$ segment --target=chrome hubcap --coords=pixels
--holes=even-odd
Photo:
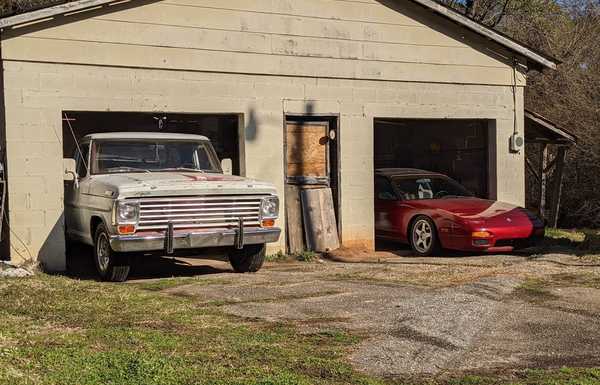
[[[413,229],[413,244],[416,250],[422,253],[428,252],[432,244],[433,238],[433,231],[431,226],[428,221],[424,220],[419,220],[415,225]]]
[[[96,250],[98,265],[101,271],[103,272],[107,271],[110,261],[110,255],[108,237],[104,234],[100,234],[97,241]]]

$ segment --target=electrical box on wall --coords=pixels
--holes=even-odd
[[[514,153],[518,153],[522,151],[524,148],[525,144],[525,140],[523,135],[519,133],[515,133],[511,136],[510,141],[510,151]]]

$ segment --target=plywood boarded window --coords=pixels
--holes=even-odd
[[[291,123],[287,123],[286,136],[287,162],[287,182],[298,184],[328,184],[329,180],[329,167],[328,160],[329,154],[328,141],[329,126],[327,122],[295,122]]]

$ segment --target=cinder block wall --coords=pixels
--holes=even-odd
[[[13,258],[18,262],[31,253],[52,270],[64,269],[62,153],[62,110],[96,111],[158,111],[200,113],[244,113],[245,124],[252,124],[254,128],[246,132],[245,144],[247,176],[274,182],[283,198],[284,163],[283,142],[284,115],[302,113],[310,110],[317,114],[340,115],[341,178],[340,182],[342,242],[346,245],[373,246],[373,122],[376,117],[442,119],[451,118],[496,120],[497,197],[501,200],[519,204],[524,204],[524,154],[510,154],[507,142],[513,131],[511,87],[339,80],[164,71],[16,62],[5,62],[5,80],[10,213],[11,227],[26,245],[12,238],[15,251]],[[518,96],[521,117],[523,93],[520,88]],[[270,248],[272,252],[284,246],[284,236],[281,243]]]
[[[510,53],[409,2],[399,2],[394,9],[375,0],[355,1],[316,0],[234,1],[225,8],[220,0],[169,0],[138,6],[134,3],[110,8],[111,12],[73,20],[67,17],[54,24],[40,24],[24,31],[3,31],[1,43],[4,70],[10,214],[15,261],[33,257],[52,270],[65,269],[63,227],[62,134],[62,110],[210,113],[243,113],[246,126],[246,175],[274,182],[283,197],[283,137],[284,115],[307,112],[340,115],[341,178],[340,182],[342,242],[346,245],[373,246],[373,122],[376,117],[445,119],[456,118],[489,119],[495,121],[495,151],[492,162],[498,199],[524,204],[524,155],[508,153],[508,139],[513,130],[512,68],[502,57],[511,57]],[[523,127],[523,74],[517,74],[519,127]],[[270,252],[284,245],[285,235],[279,245],[272,246]],[[490,48],[502,54],[493,57]]]

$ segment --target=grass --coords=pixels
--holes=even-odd
[[[357,340],[343,332],[300,334],[291,326],[239,319],[224,315],[217,307],[196,305],[193,299],[168,296],[156,292],[158,286],[117,285],[40,275],[30,279],[0,281],[0,297],[3,301],[0,310],[0,384],[73,384],[82,385],[105,384],[163,384],[375,384],[382,383],[354,371],[344,358]]]
[[[469,375],[459,378],[455,378],[426,382],[430,385],[596,385],[600,384],[600,369],[594,368],[574,368],[564,367],[559,369],[545,370],[533,369],[515,372],[511,374],[506,373],[503,377],[491,376]]]
[[[520,285],[515,289],[514,294],[517,298],[529,302],[538,303],[558,299],[558,296],[550,292],[550,286],[546,280],[538,278],[533,278],[527,280]]]
[[[191,277],[172,277],[174,278],[157,279],[152,281],[135,284],[134,285],[144,290],[153,291],[160,291],[177,287],[191,284],[198,285],[220,285],[227,284],[231,282],[230,280],[222,279],[202,279]]]
[[[592,262],[600,262],[600,233],[598,230],[586,229],[575,229],[571,230],[547,228],[543,246],[550,249],[557,248],[565,249],[583,258]]]
[[[551,228],[547,228],[545,236],[548,238],[558,240],[565,240],[570,242],[574,244],[581,244],[585,240],[586,236],[586,232],[583,230],[570,230]]]
[[[165,295],[159,291],[179,283],[200,282],[192,278],[170,279],[144,284],[109,284],[40,274],[32,278],[0,280],[0,385],[96,385],[100,384],[137,385],[185,385],[192,384],[225,385],[360,384],[364,385],[403,384],[460,385],[487,384],[600,384],[600,370],[567,368],[551,371],[529,371],[513,376],[468,376],[446,379],[422,379],[417,382],[374,378],[355,372],[346,359],[347,354],[361,341],[361,337],[339,330],[300,333],[291,325],[236,318],[225,314],[216,306],[202,305],[192,298]],[[204,280],[208,284],[219,280]]]
[[[308,263],[317,261],[320,258],[319,254],[316,253],[312,251],[304,251],[302,252],[296,256],[296,260],[302,262],[308,262]]]
[[[556,274],[539,278],[532,278],[528,279],[515,289],[515,294],[518,298],[535,303],[548,301],[558,299],[558,296],[552,293],[551,289],[562,287],[583,287],[596,289],[600,289],[600,275],[589,272],[576,274],[566,273]]]
[[[290,255],[283,253],[285,252],[280,251],[275,254],[269,255],[266,256],[266,262],[290,262],[295,261],[311,263],[316,261],[320,258],[319,254],[315,253],[316,252],[306,250],[294,255]]]
[[[266,261],[269,262],[285,262],[290,261],[290,256],[281,251],[279,251],[275,254],[267,255],[266,257]]]

